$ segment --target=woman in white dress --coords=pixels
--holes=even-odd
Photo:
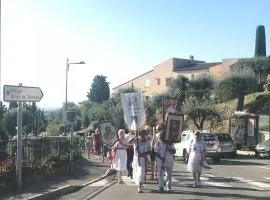
[[[150,149],[150,144],[147,139],[147,134],[145,130],[141,130],[143,131],[140,131],[138,137],[135,137],[133,138],[128,142],[133,144],[134,152],[133,165],[132,163],[133,169],[133,177],[135,182],[138,186],[138,192],[141,193],[144,186],[143,185],[145,182],[145,175],[146,169],[147,157],[150,153],[151,147]]]
[[[113,153],[113,157],[112,166],[118,173],[118,183],[122,183],[122,174],[125,169],[126,171],[127,155],[126,149],[128,145],[125,139],[125,131],[124,129],[120,129],[118,132],[118,140],[112,148]]]
[[[195,136],[193,141],[191,142],[189,150],[189,158],[187,166],[187,170],[193,174],[194,183],[193,186],[196,187],[201,184],[200,178],[202,170],[203,164],[203,162],[205,158],[204,152],[204,147],[203,143],[199,138],[200,131],[196,130],[198,131],[195,131],[194,136]]]

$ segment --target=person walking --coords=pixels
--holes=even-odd
[[[98,159],[101,151],[101,146],[100,135],[98,127],[95,131],[95,133],[93,135],[93,145],[94,149],[95,159]]]
[[[134,149],[133,168],[133,177],[135,182],[138,186],[138,192],[141,193],[143,189],[144,185],[142,185],[146,182],[145,177],[145,173],[146,167],[147,157],[150,153],[150,147],[149,143],[147,139],[147,134],[145,130],[141,130],[143,131],[139,131],[138,136],[133,137],[129,142],[130,143],[132,143]]]
[[[156,174],[155,166],[156,162],[156,153],[154,149],[155,147],[156,139],[155,132],[155,128],[152,129],[150,126],[145,126],[145,129],[148,133],[148,140],[150,144],[149,143],[151,150],[150,155],[150,159],[151,175],[151,180],[153,180],[157,177]]]
[[[133,178],[133,170],[132,165],[134,154],[134,150],[132,145],[128,145],[127,150],[126,148],[127,154],[127,162],[126,166],[128,173],[128,178],[129,176],[132,180]],[[125,140],[128,142],[133,136],[129,131],[125,136]]]
[[[189,158],[187,166],[187,170],[192,173],[194,182],[193,187],[198,187],[196,186],[201,185],[201,181],[200,178],[205,158],[205,152],[203,143],[200,139],[200,131],[198,130],[194,132],[194,140],[192,140],[192,141],[189,148]]]
[[[90,155],[92,148],[92,138],[90,134],[91,133],[89,133],[85,142],[85,148],[87,152],[87,156],[89,160],[90,159]]]
[[[126,149],[128,145],[125,139],[125,131],[124,129],[120,129],[118,132],[118,140],[114,145],[112,148],[113,154],[113,159],[112,166],[118,173],[118,183],[122,183],[122,174],[125,169],[126,171],[127,155]]]
[[[156,165],[157,166],[158,182],[159,192],[164,192],[164,172],[166,172],[166,181],[167,191],[171,191],[172,174],[174,163],[174,155],[176,151],[174,146],[173,143],[167,140],[165,140],[165,132],[160,132],[158,138],[159,136],[159,139],[155,146],[155,150],[157,158]]]

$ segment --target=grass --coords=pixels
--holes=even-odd
[[[255,93],[246,95],[244,101],[244,105],[247,105],[255,102],[257,100],[255,99],[261,96],[269,96],[270,98],[270,92],[259,92]]]

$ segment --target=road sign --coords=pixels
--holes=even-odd
[[[43,94],[42,90],[38,87],[19,86],[9,85],[4,85],[3,92],[4,93],[3,97],[4,101],[8,101],[25,102],[38,102],[42,99],[43,95]]]

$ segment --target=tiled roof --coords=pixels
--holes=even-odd
[[[221,64],[221,62],[215,62],[213,63],[207,63],[193,64],[182,66],[174,66],[173,72],[174,71],[179,71],[194,70],[209,69],[211,67]]]

